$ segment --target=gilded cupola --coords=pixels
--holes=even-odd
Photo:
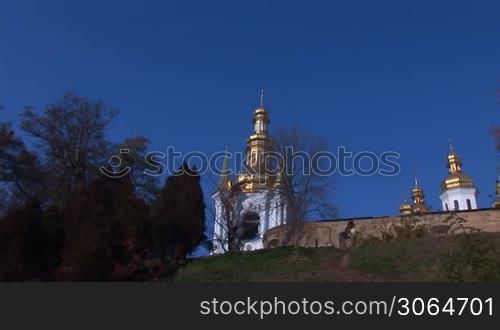
[[[412,190],[413,205],[413,209],[415,213],[423,213],[428,212],[428,209],[425,203],[425,195],[423,190],[420,186],[417,179],[415,177],[414,186]]]
[[[223,163],[223,167],[220,174],[218,186],[218,190],[225,191],[230,191],[232,188],[231,174],[229,166],[229,160],[227,156],[228,154],[228,149],[227,146],[225,151],[226,155]]]
[[[261,189],[275,188],[279,181],[276,175],[275,175],[268,170],[268,167],[272,167],[271,164],[266,164],[266,161],[269,161],[269,152],[272,151],[272,141],[268,134],[268,127],[270,120],[268,110],[264,107],[263,92],[261,90],[259,106],[255,109],[252,120],[253,124],[253,132],[247,140],[246,155],[245,163],[246,167],[242,174],[238,176],[238,186],[244,191],[255,191]]]
[[[404,199],[403,203],[400,207],[400,215],[405,216],[405,215],[409,215],[413,214],[413,208],[411,204],[406,201],[408,200]]]
[[[420,214],[428,212],[429,210],[425,203],[425,196],[424,191],[421,187],[416,177],[415,179],[413,187],[411,191],[412,203],[407,202],[406,198],[404,198],[404,203],[400,207],[400,214],[403,215]]]
[[[460,157],[453,147],[450,142],[449,148],[451,148],[447,157],[447,163],[449,175],[442,183],[441,186],[442,190],[444,191],[457,188],[475,188],[473,180],[467,175],[463,173],[462,168],[462,162]]]
[[[499,175],[496,182],[496,193],[495,200],[493,206],[495,208],[500,208],[500,175]]]

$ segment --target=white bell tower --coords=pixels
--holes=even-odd
[[[440,195],[443,211],[473,210],[478,208],[477,203],[477,192],[473,180],[468,176],[462,172],[462,163],[459,155],[453,149],[453,147],[450,142],[450,151],[447,158],[449,175],[441,184],[442,191]]]
[[[228,234],[236,237],[241,250],[248,251],[265,248],[263,244],[263,238],[266,231],[272,228],[286,223],[287,213],[287,203],[283,194],[281,178],[279,174],[267,169],[266,164],[266,158],[272,150],[272,142],[267,130],[270,121],[268,112],[263,103],[263,93],[261,93],[260,104],[254,112],[253,119],[253,132],[247,140],[246,155],[246,170],[233,181],[226,173],[228,169],[226,162],[221,176],[218,190],[212,195],[215,205],[215,218],[213,242],[215,254],[227,252],[228,240]]]

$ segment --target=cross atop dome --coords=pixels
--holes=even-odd
[[[454,149],[453,147],[452,140],[451,136],[448,136],[448,140],[449,148],[450,153],[454,153]]]

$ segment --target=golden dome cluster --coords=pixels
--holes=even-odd
[[[443,212],[454,211],[473,210],[478,208],[477,199],[477,191],[473,179],[464,173],[462,167],[462,161],[460,155],[455,151],[450,143],[447,159],[448,176],[441,182],[441,192],[439,196],[441,200]],[[404,202],[399,209],[401,215],[409,215],[427,213],[431,210],[425,205],[425,193],[415,178],[415,183],[412,189],[412,203]],[[500,176],[496,185],[496,196],[493,208],[500,208]]]
[[[423,190],[419,184],[417,179],[415,177],[414,186],[412,192],[412,204],[410,204],[405,200],[403,204],[401,205],[400,210],[400,215],[405,215],[420,214],[428,212],[429,210],[425,203],[425,195]]]

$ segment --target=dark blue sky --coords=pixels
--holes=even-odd
[[[251,130],[251,116],[261,87],[266,90],[266,104],[271,111],[272,127],[286,127],[295,124],[326,139],[332,150],[341,145],[354,152],[368,150],[378,153],[389,150],[400,152],[402,173],[395,177],[337,177],[335,200],[343,217],[396,214],[404,191],[410,188],[413,176],[418,175],[432,207],[439,208],[439,183],[447,174],[445,162],[449,134],[463,158],[465,171],[474,178],[480,191],[480,207],[489,207],[495,183],[495,152],[489,130],[498,120],[495,91],[500,85],[500,1],[281,1],[2,1],[0,5],[0,103],[7,107],[0,116],[15,121],[25,104],[40,108],[71,90],[94,99],[101,99],[122,112],[109,133],[114,141],[138,134],[150,136],[153,149],[164,150],[169,144],[184,152],[195,150],[210,152],[222,150],[227,144],[232,151],[243,150],[245,140]]]

